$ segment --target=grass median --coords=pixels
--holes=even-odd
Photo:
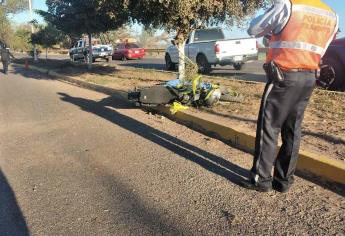
[[[327,91],[319,89],[315,89],[305,115],[301,147],[305,149],[320,153],[329,157],[345,162],[345,93]],[[176,78],[176,73],[151,70],[147,69],[139,69],[109,65],[94,65],[93,70],[88,70],[86,65],[82,63],[74,63],[57,60],[42,61],[36,62],[30,61],[30,65],[34,65],[40,67],[52,70],[65,75],[124,91],[132,90],[136,87],[146,87],[161,83]],[[255,135],[256,121],[257,115],[259,108],[261,96],[264,88],[264,84],[225,78],[205,76],[203,80],[219,84],[222,86],[242,94],[245,98],[244,102],[238,103],[221,103],[211,109],[205,108],[191,108],[192,111],[197,112],[200,117],[206,112],[217,115],[234,126],[239,127],[249,134]],[[15,62],[24,64],[24,60],[18,60]]]

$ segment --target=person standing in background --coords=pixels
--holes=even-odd
[[[1,59],[3,66],[3,70],[4,74],[7,74],[8,72],[8,67],[10,63],[10,57],[14,58],[14,57],[10,52],[9,48],[7,48],[5,44],[2,44],[1,47],[0,51]]]

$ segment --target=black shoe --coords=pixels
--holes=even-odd
[[[280,183],[280,182],[273,180],[272,185],[273,189],[278,192],[283,193],[284,193],[288,192],[291,186],[292,185],[285,185]]]
[[[252,180],[243,181],[239,184],[243,187],[251,190],[255,190],[261,192],[267,192],[272,191],[272,187],[270,186],[262,186],[258,185],[255,181],[251,179]]]

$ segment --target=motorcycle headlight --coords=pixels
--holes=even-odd
[[[221,90],[219,89],[215,89],[210,92],[211,93],[205,101],[206,105],[209,107],[211,107],[217,104],[220,99],[221,95]]]

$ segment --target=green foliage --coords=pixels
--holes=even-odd
[[[60,42],[64,39],[64,34],[60,31],[56,29],[56,27],[51,24],[47,24],[49,25],[42,27],[41,26],[39,31],[31,35],[31,43],[40,45],[44,48],[50,48],[54,45]]]
[[[105,43],[109,43],[115,45],[120,41],[126,38],[132,38],[134,37],[134,33],[133,33],[128,25],[126,25],[114,30],[108,31],[101,35],[106,39],[104,40],[108,41]]]
[[[30,50],[32,48],[32,44],[30,43],[31,37],[31,30],[29,25],[21,25],[15,30],[13,40],[12,40],[10,45],[13,50],[18,51],[22,51],[22,52]]]
[[[230,25],[243,22],[248,15],[252,15],[256,10],[266,5],[267,0],[184,0],[128,0],[128,8],[130,9],[133,20],[137,21],[149,28],[163,28],[170,32],[176,32],[176,40],[179,42],[183,42],[191,31],[195,29],[217,24],[226,21]]]
[[[138,40],[141,46],[145,48],[164,48],[168,44],[170,37],[168,33],[166,32],[162,32],[162,33],[158,35],[154,30],[150,30],[144,29],[138,37]]]
[[[32,59],[34,56],[34,49],[32,48],[29,52],[28,50],[28,54]],[[38,57],[41,53],[42,52],[38,49],[36,49],[36,54]]]
[[[7,0],[2,4],[0,6],[0,40],[10,46],[13,41],[14,37],[14,33],[11,27],[11,26],[10,22],[8,18],[8,14],[14,14],[19,12],[25,10],[28,5],[27,1],[25,0]]]
[[[154,32],[153,30],[149,30],[145,29],[146,30],[143,30],[139,36],[139,42],[142,47],[147,48],[152,48],[151,45],[156,41],[155,38]]]
[[[11,39],[13,35],[13,32],[11,28],[10,23],[8,19],[2,10],[1,12],[0,10],[0,41],[6,43],[4,44],[9,44],[10,41],[11,43]]]
[[[27,0],[7,0],[2,4],[0,6],[0,11],[1,11],[6,15],[12,13],[10,14],[14,14],[24,10],[28,8],[28,4]]]
[[[70,37],[67,35],[65,35],[62,39],[59,45],[61,47],[59,48],[63,48],[67,49],[70,48],[72,44],[76,39],[74,40]]]
[[[127,22],[128,18],[127,12],[123,10],[123,1],[119,0],[115,1],[93,0],[62,0],[58,1],[54,0],[47,0],[46,3],[48,7],[48,11],[38,11],[38,13],[44,17],[46,21],[50,23],[63,32],[72,36],[79,36],[85,33],[90,34],[104,32],[111,29],[115,29],[120,27]]]
[[[270,0],[128,0],[127,6],[131,13],[132,20],[143,24],[146,28],[151,29],[164,28],[168,33],[175,32],[175,43],[179,49],[179,79],[183,80],[193,78],[196,66],[194,62],[187,63],[187,74],[185,77],[185,67],[186,59],[184,55],[184,45],[188,35],[193,30],[226,22],[230,26],[241,23],[246,20],[249,15],[253,15],[257,9],[264,7]]]
[[[48,7],[48,11],[38,11],[39,14],[44,17],[45,20],[55,26],[57,29],[62,31],[72,37],[80,36],[86,33],[89,39],[89,51],[91,51],[91,36],[98,33],[105,32],[111,29],[117,29],[127,22],[129,18],[128,13],[124,7],[124,0],[109,1],[101,0],[46,0],[46,4]],[[92,54],[90,54],[89,61],[89,68],[92,68]]]

